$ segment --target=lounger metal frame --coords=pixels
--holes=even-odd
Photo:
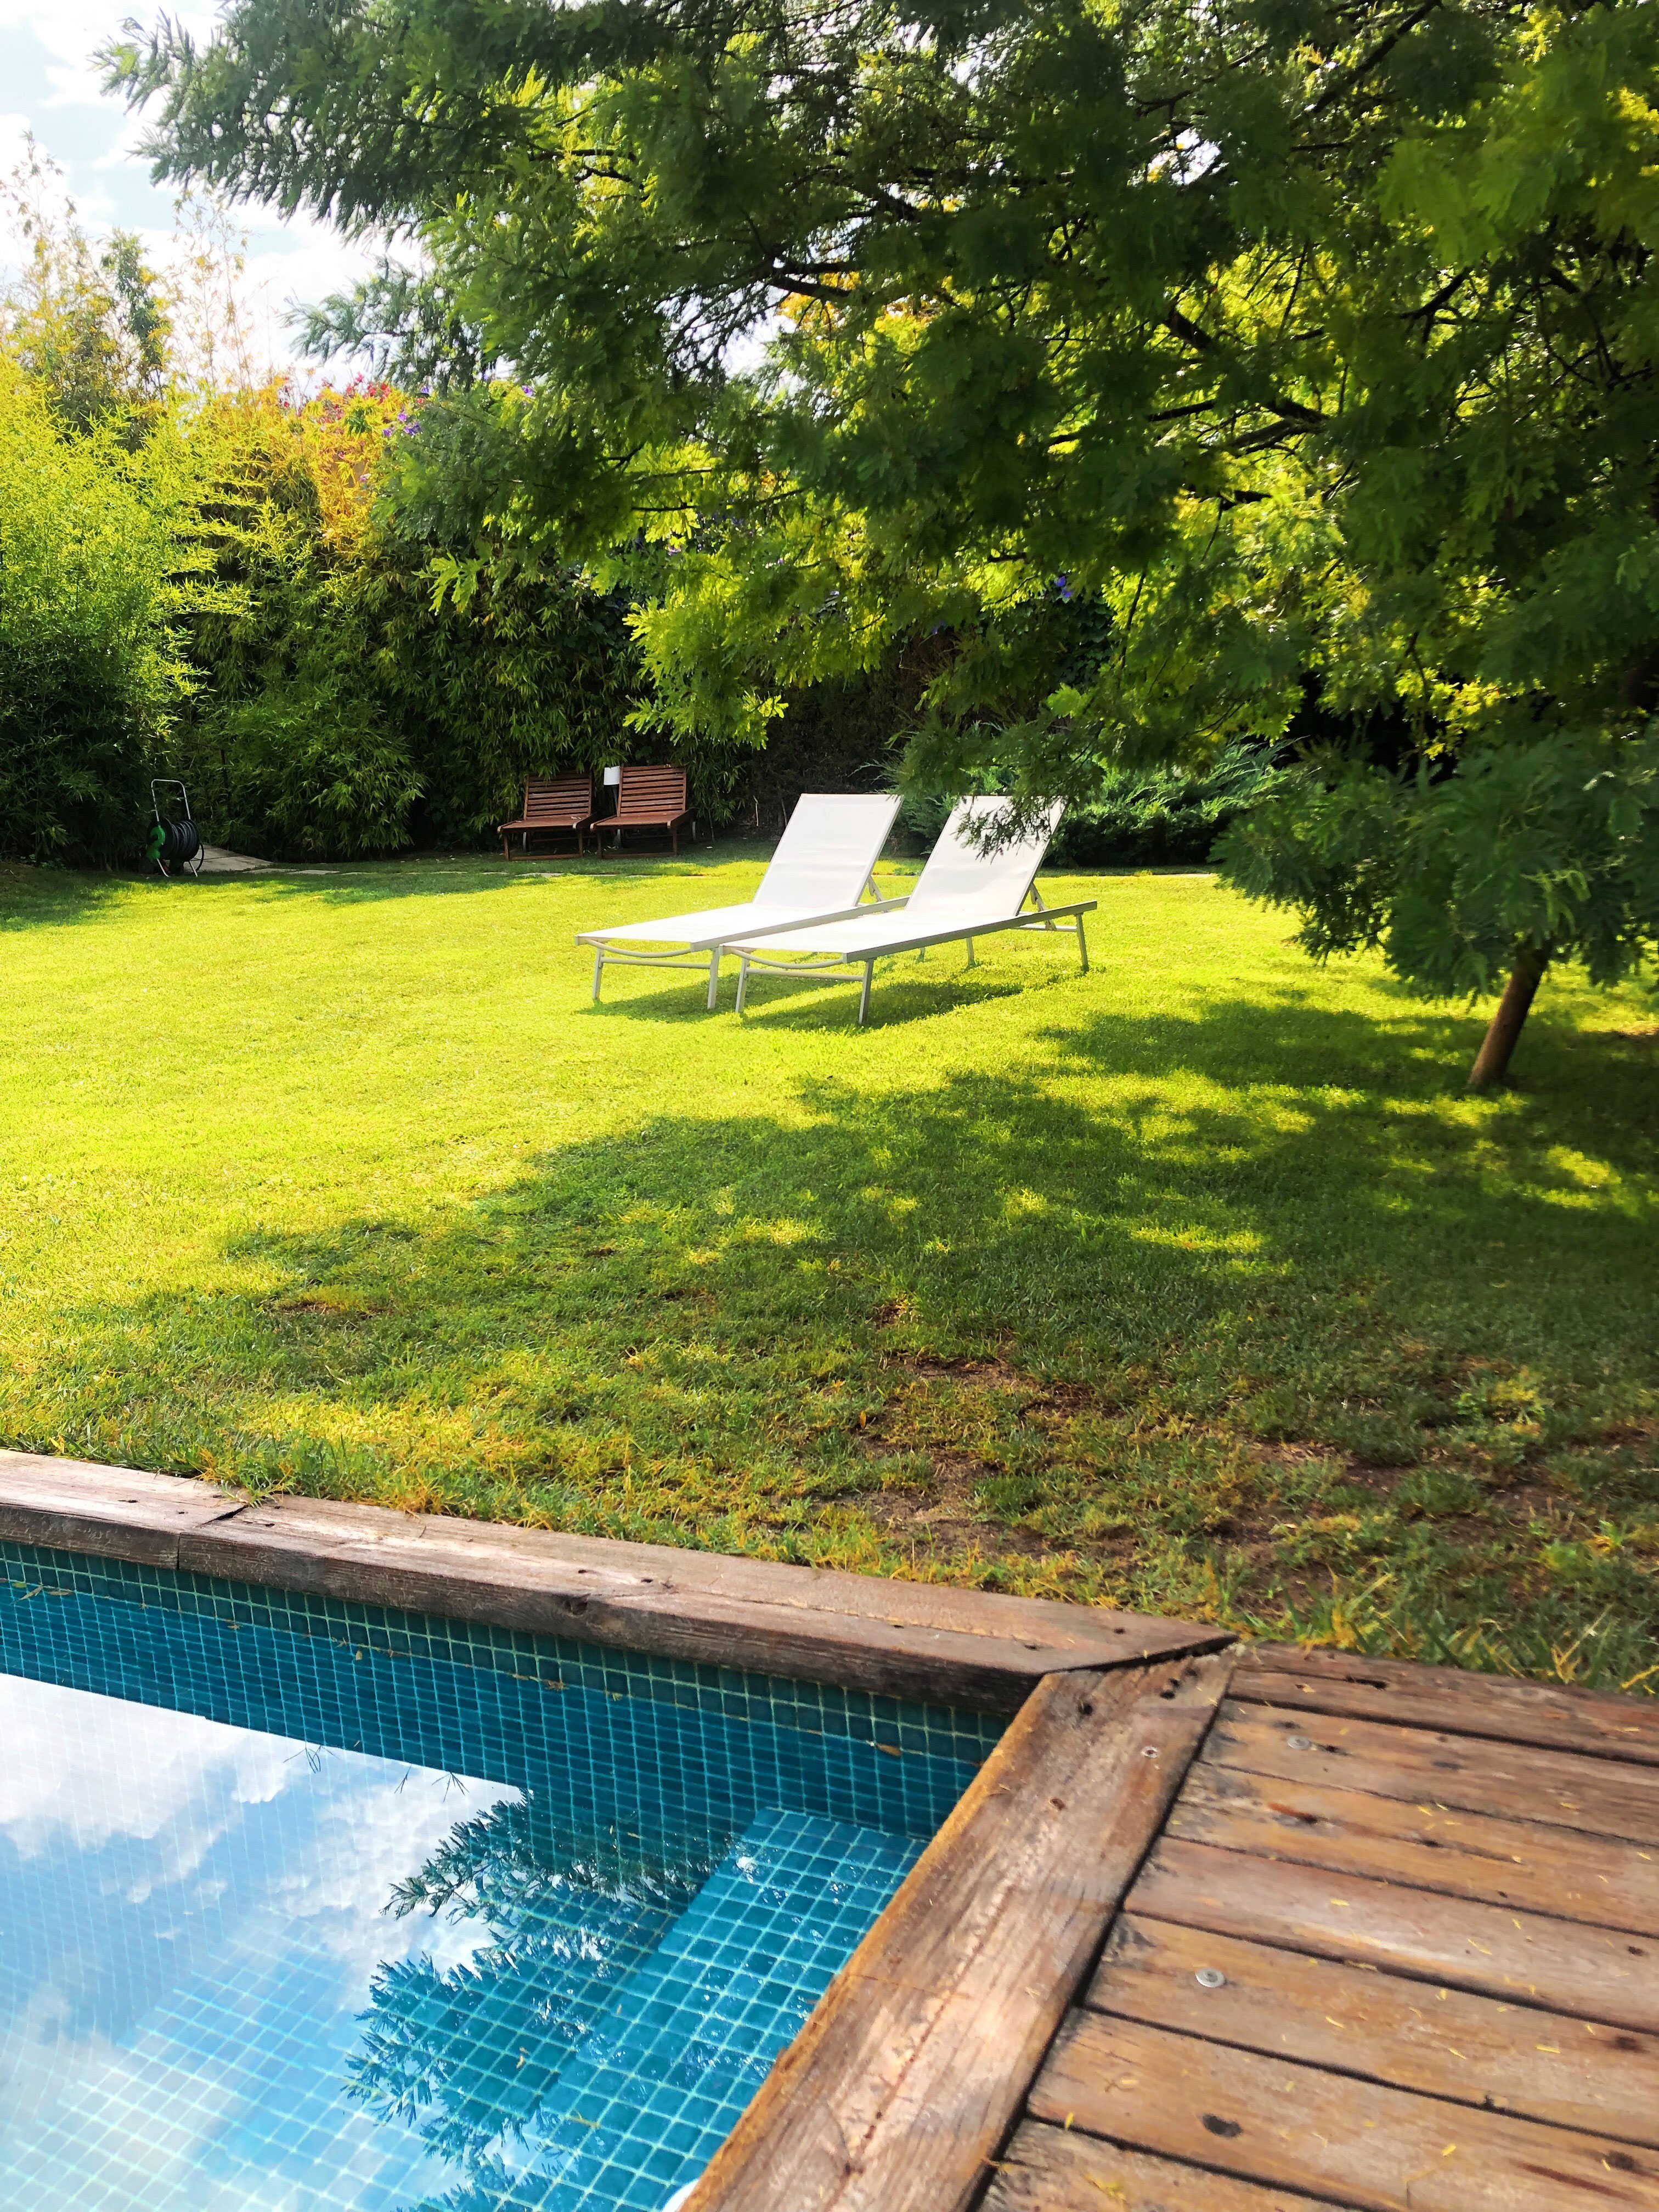
[[[577,933],[577,943],[595,949],[592,999],[599,1001],[605,963],[707,971],[708,1011],[717,1008],[720,960],[731,943],[847,921],[864,913],[901,905],[903,899],[883,898],[873,877],[900,802],[892,793],[806,793],[799,799],[754,898],[724,906]]]
[[[1034,884],[1027,895],[1038,911],[1013,916],[928,932],[867,951],[808,953],[792,960],[771,958],[734,945],[740,962],[735,1010],[744,1012],[749,974],[752,967],[813,981],[836,982],[850,979],[835,971],[863,966],[864,974],[859,1004],[858,1024],[866,1025],[876,961],[914,950],[922,957],[933,945],[964,941],[968,969],[975,966],[975,939],[1012,929],[1038,929],[1077,936],[1083,974],[1090,972],[1083,915],[1097,908],[1098,901],[1090,900],[1048,908]],[[862,908],[846,919],[856,919],[874,908]]]
[[[578,942],[595,945],[592,1000],[599,1003],[603,970],[606,964],[689,969],[708,974],[708,1011],[717,1009],[720,962],[726,939],[680,939],[685,952],[665,951],[659,953],[615,947],[600,941],[600,933],[579,934]],[[865,914],[902,908],[905,899],[883,899],[876,890],[872,866],[857,903],[832,912],[815,913],[807,922],[798,914],[771,924],[745,925],[744,936],[763,936],[856,918]],[[866,900],[865,893],[876,894]]]

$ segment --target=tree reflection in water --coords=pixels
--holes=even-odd
[[[351,2094],[377,2116],[412,2125],[433,2151],[460,2166],[468,2178],[442,2201],[446,2212],[511,2212],[517,2179],[539,2196],[548,2183],[516,2174],[501,2154],[530,2134],[562,2066],[612,2002],[620,1982],[652,1950],[690,1901],[729,1838],[707,1839],[674,1853],[619,1830],[581,1835],[532,1793],[458,1824],[420,1871],[394,1888],[389,1909],[400,1917],[421,1910],[486,1924],[491,1939],[462,1964],[442,1969],[427,1956],[379,1968],[362,2021],[362,2045],[349,2062]]]

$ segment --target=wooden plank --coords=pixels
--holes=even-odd
[[[1129,1910],[1141,1915],[1360,1964],[1645,2033],[1659,2033],[1659,1946],[1621,1934],[1346,1875],[1338,1875],[1165,1838],[1157,1846],[1129,1898]]]
[[[297,1589],[902,1696],[1013,1712],[1046,1673],[1098,1668],[1224,1646],[1229,1638],[1210,1627],[1111,1611],[676,1549],[616,1542],[334,1502],[288,1498],[254,1506],[191,1480],[24,1454],[0,1454],[0,1536]]]
[[[1659,1850],[1532,1821],[1511,1820],[1198,1763],[1170,1814],[1167,1832],[1190,1840],[1615,1928],[1659,1936]]]
[[[1476,1674],[1454,1668],[1370,1658],[1356,1654],[1281,1645],[1256,1646],[1235,1675],[1234,1697],[1312,1712],[1378,1720],[1649,1765],[1659,1765],[1659,1696],[1636,1697]]]
[[[1028,2087],[1207,1724],[1231,1662],[1227,1656],[1164,1668],[1048,1678],[1030,1700],[894,1899],[774,2069],[691,2197],[692,2212],[961,2212],[975,2202]]]
[[[1516,1819],[1529,1820],[1651,1845],[1659,1844],[1659,1769],[1370,1722],[1272,1711],[1229,1700],[1206,1749],[1208,1761],[1262,1774]]]
[[[198,1571],[416,1611],[435,1612],[599,1644],[898,1695],[1014,1711],[1044,1674],[1216,1644],[1220,1632],[1180,1623],[834,1571],[297,1498],[249,1509],[185,1545],[180,1562]]]
[[[251,1510],[189,1554],[205,1571],[284,1582],[349,1597],[477,1617],[606,1644],[903,1694],[983,1703],[990,1710],[1014,1711],[1046,1672],[1108,1664],[1221,1641],[1216,1632],[1131,1615],[690,1552],[295,1498]]]
[[[1158,2155],[1204,2165],[1371,2212],[1603,2212],[1626,2208],[1659,2212],[1659,2160],[1650,2152],[1511,2117],[1463,2107],[1296,2063],[1086,2013],[1073,2014],[1030,2096],[1033,2117],[1080,2128]]]
[[[1259,2185],[1117,2148],[1080,2132],[1027,2121],[1018,2129],[984,2201],[984,2212],[1323,2212],[1332,2201]]]
[[[211,1485],[140,1471],[10,1451],[0,1451],[0,1540],[168,1567],[177,1566],[180,1536],[238,1512],[245,1500],[226,1496]]]
[[[1271,2055],[1282,2055],[1403,2088],[1651,2147],[1659,2147],[1659,2039],[1252,1942],[1123,1913],[1118,1917],[1085,2001],[1091,2009]]]

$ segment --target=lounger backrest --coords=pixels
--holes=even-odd
[[[661,819],[684,813],[687,806],[687,780],[684,770],[669,766],[623,766],[618,790],[617,813],[621,815],[641,814]]]
[[[592,778],[586,775],[574,775],[555,778],[531,778],[526,785],[523,820],[530,823],[549,820],[568,821],[573,817],[589,817],[592,809]]]
[[[974,798],[957,803],[923,869],[905,908],[907,919],[933,910],[957,908],[969,903],[990,915],[1012,916],[1020,912],[1064,810],[1063,802],[1054,801],[1033,831],[991,852],[981,852],[970,840],[970,830],[1008,813],[1012,802],[1002,798]]]
[[[756,895],[756,903],[785,908],[830,913],[855,904],[890,830],[900,804],[896,796],[807,793],[799,797]]]

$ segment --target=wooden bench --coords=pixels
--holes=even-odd
[[[674,853],[678,854],[679,826],[690,821],[685,772],[672,767],[623,767],[621,771],[617,813],[597,818],[594,823],[597,843],[605,830],[616,830],[618,851],[623,830],[650,827],[669,832]]]
[[[532,778],[526,782],[521,818],[498,826],[505,857],[510,857],[510,838],[514,833],[520,835],[522,852],[527,855],[532,834],[575,834],[577,854],[585,851],[585,833],[592,822],[592,789],[591,775],[572,775],[553,778]]]

